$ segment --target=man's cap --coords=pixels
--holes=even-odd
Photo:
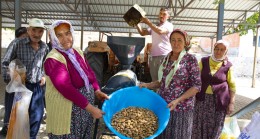
[[[44,25],[43,21],[42,20],[37,18],[34,18],[29,21],[29,26],[32,27],[46,28]]]

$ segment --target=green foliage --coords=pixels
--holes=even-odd
[[[11,27],[7,28],[3,28],[3,29],[8,30],[15,31],[15,28]]]
[[[251,30],[252,30],[255,36],[256,34],[257,25],[258,21],[259,13],[254,13],[253,15],[246,19],[246,21],[242,23],[238,24],[239,25],[235,28],[228,28],[230,29],[226,31],[226,35],[227,34],[239,33],[241,35],[239,36],[246,35],[250,29]]]
[[[246,35],[248,32],[248,30],[253,30],[254,34],[256,34],[256,30],[257,26],[256,26],[258,22],[259,14],[260,13],[254,13],[253,15],[246,19],[246,22],[238,25],[236,29],[235,27],[235,32],[240,32],[241,37],[242,35]]]
[[[230,34],[238,32],[240,33],[240,36],[245,35],[248,33],[248,30],[253,30],[254,34],[256,34],[256,30],[257,28],[256,24],[258,23],[259,16],[259,12],[254,13],[253,15],[246,19],[246,22],[244,23],[239,24],[236,28],[230,29],[226,32],[226,34]],[[223,3],[226,1],[224,0],[214,0],[213,4],[215,4],[217,6],[216,9],[218,8],[218,4]]]

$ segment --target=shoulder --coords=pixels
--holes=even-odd
[[[83,52],[80,48],[76,47],[73,48],[74,50],[75,51],[80,55],[84,57],[84,53]]]
[[[173,24],[168,21],[167,21],[162,25],[166,28],[169,28],[167,29],[173,30]]]
[[[64,63],[66,63],[66,59],[65,58],[60,52],[55,49],[53,49],[47,54],[46,59],[51,58],[61,62],[62,63],[66,64]]]

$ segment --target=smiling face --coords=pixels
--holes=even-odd
[[[176,33],[172,33],[172,35],[170,37],[170,41],[172,49],[173,52],[176,53],[180,53],[185,47],[185,40],[183,35],[178,32],[174,32]]]
[[[55,29],[55,34],[63,48],[66,50],[67,50],[72,47],[73,43],[73,39],[72,34],[70,30],[70,25],[65,23],[63,23],[61,24],[56,27],[55,27],[54,31]]]
[[[219,44],[217,44],[214,49],[214,55],[216,59],[223,59],[223,58],[226,54],[227,53],[227,49],[225,45],[221,43]]]

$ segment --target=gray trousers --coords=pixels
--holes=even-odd
[[[158,71],[162,61],[165,56],[164,55],[162,56],[153,56],[149,58],[149,65],[150,73],[152,80],[153,81],[157,81],[158,79]]]

